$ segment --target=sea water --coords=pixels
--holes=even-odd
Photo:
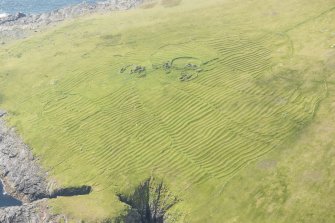
[[[61,8],[65,7],[65,6],[78,4],[82,2],[93,3],[93,2],[97,2],[97,0],[88,0],[82,1],[84,0],[0,0],[0,17],[3,16],[3,18],[7,14],[13,14],[19,12],[25,13],[28,14],[36,14],[55,10]]]
[[[12,206],[18,206],[22,205],[22,202],[12,197],[5,193],[5,191],[4,191],[2,182],[0,179],[0,208]]]

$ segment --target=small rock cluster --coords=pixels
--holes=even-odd
[[[146,68],[145,66],[137,65],[131,64],[133,65],[128,65],[122,68],[121,67],[120,73],[122,74],[126,72],[131,75],[136,75],[136,77],[140,77],[138,78],[145,77],[146,75]]]

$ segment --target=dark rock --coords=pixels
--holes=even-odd
[[[3,24],[13,22],[18,20],[24,17],[26,17],[26,14],[20,12],[18,13],[17,13],[13,15],[9,15],[5,17],[0,19],[0,25]]]
[[[11,207],[3,209],[0,209],[0,222],[8,222],[13,223],[20,222],[50,222],[45,220],[41,221],[41,217],[46,216],[46,214],[40,215],[47,211],[45,206],[41,212],[39,206],[35,206],[46,198],[55,198],[59,196],[71,196],[84,195],[90,193],[92,190],[91,186],[87,186],[64,188],[60,188],[53,182],[47,180],[47,174],[39,165],[37,161],[34,157],[30,149],[16,133],[14,129],[7,127],[4,118],[6,112],[0,109],[0,176],[2,179],[7,193],[29,204],[17,207]]]
[[[6,111],[2,110],[0,110],[0,118],[4,116],[5,114],[6,116]]]
[[[20,12],[15,15],[16,19],[20,19],[21,18],[26,17],[26,14]]]
[[[118,195],[120,201],[130,206],[127,215],[120,217],[121,222],[131,223],[135,222],[148,223],[162,223],[166,222],[167,211],[172,208],[175,204],[179,202],[179,199],[172,194],[161,180],[157,180],[151,177],[138,186],[133,193],[129,195],[119,194]]]
[[[2,208],[0,208],[0,222],[3,223],[24,223],[28,222],[33,223],[39,223],[46,222],[44,223],[61,222],[67,222],[67,220],[65,216],[57,215],[50,215],[50,211],[49,211],[46,203],[43,199],[42,201],[35,202],[27,204],[21,206]]]
[[[5,181],[6,181],[8,185],[13,191],[14,195],[17,194],[18,197],[23,197],[27,201],[34,201],[43,198],[47,198],[50,194],[48,190],[49,186],[47,182],[47,176],[45,172],[40,168],[33,156],[28,146],[23,143],[19,136],[15,133],[14,129],[6,127],[4,119],[0,117],[0,163],[2,168],[0,170],[0,177],[6,177]]]

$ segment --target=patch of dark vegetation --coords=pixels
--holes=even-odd
[[[331,71],[334,71],[335,69],[335,52],[333,51],[331,55],[330,53],[327,55],[328,57],[325,63],[325,67]],[[334,48],[335,48],[335,44],[331,47]]]
[[[70,196],[74,196],[85,195],[89,194],[92,190],[92,188],[93,187],[84,185],[85,186],[77,187],[61,188],[54,191],[50,196],[50,198],[55,198],[61,196],[65,196],[63,197]]]
[[[1,105],[4,101],[4,97],[0,92],[0,103]],[[1,116],[1,111],[0,113],[0,118]]]
[[[152,8],[156,6],[158,2],[156,1],[154,1],[150,0],[152,1],[147,1],[140,6],[140,8],[144,9],[148,9]]]
[[[55,53],[54,56],[54,57],[58,56],[62,56],[66,53],[62,52],[59,51]]]
[[[174,7],[179,5],[182,1],[183,0],[162,0],[161,3],[164,7]]]
[[[163,182],[152,177],[150,177],[138,186],[132,194],[128,195],[118,194],[119,199],[123,202],[130,206],[130,208],[125,216],[120,217],[117,222],[124,222],[131,223],[129,222],[148,223],[162,223],[166,222],[167,211],[172,208],[175,204],[179,202],[179,199],[171,193]]]
[[[101,36],[101,38],[103,41],[103,42],[98,44],[98,46],[112,46],[119,45],[121,41],[122,37],[122,35],[121,34],[118,34],[114,35],[107,35]]]

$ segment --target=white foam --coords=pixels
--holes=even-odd
[[[0,13],[0,19],[5,18],[9,15],[6,13]]]
[[[2,183],[3,195],[6,195],[7,193],[5,190],[3,181],[4,180],[0,179],[1,185]],[[0,18],[1,18],[1,17],[0,16]]]

